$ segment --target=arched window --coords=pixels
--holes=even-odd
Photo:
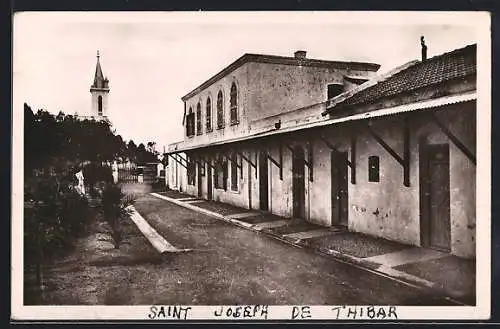
[[[223,100],[223,96],[222,91],[219,91],[217,97],[217,128],[219,129],[224,128],[224,117]]]
[[[99,95],[98,98],[98,114],[99,116],[102,115],[103,111],[102,106],[102,96]]]
[[[186,132],[187,136],[193,136],[195,132],[194,131],[194,114],[192,109],[190,106],[189,111],[186,120]]]
[[[237,88],[235,83],[233,82],[231,86],[230,93],[230,120],[232,125],[238,123],[238,113],[237,94]]]
[[[211,101],[210,97],[207,98],[206,107],[206,130],[207,132],[211,132],[212,130],[212,114],[211,105]]]
[[[201,104],[199,101],[197,105],[196,116],[196,125],[197,135],[201,135],[202,133],[202,122],[201,118],[202,114],[201,109]]]

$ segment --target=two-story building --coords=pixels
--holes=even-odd
[[[356,62],[330,61],[306,58],[306,51],[296,51],[293,57],[249,54],[244,55],[183,97],[185,141],[169,145],[167,154],[181,161],[172,161],[169,172],[169,187],[207,199],[220,201],[251,209],[269,210],[279,215],[291,217],[293,212],[291,186],[292,182],[291,167],[291,153],[284,150],[277,157],[275,147],[253,137],[310,122],[324,120],[321,113],[326,109],[325,105],[327,100],[355,87],[373,77],[379,68],[378,64]],[[294,216],[309,218],[309,211],[305,204],[306,191],[304,186],[301,192],[304,200],[298,204],[301,208]],[[242,139],[246,142],[234,144]]]
[[[281,216],[299,218],[325,226],[342,225],[352,231],[361,232],[409,244],[433,248],[467,258],[475,258],[476,108],[476,46],[472,45],[427,59],[425,48],[421,58],[405,64],[381,76],[373,76],[379,65],[368,63],[329,62],[310,60],[302,57],[282,58],[254,55],[246,55],[184,97],[186,108],[186,136],[183,142],[170,145],[168,152],[173,159],[169,186],[205,199],[222,201],[246,208],[266,210]]]

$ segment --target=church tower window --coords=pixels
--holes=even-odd
[[[98,97],[98,115],[101,116],[102,116],[103,112],[102,101],[102,97],[100,94]]]

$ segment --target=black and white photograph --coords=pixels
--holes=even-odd
[[[20,12],[13,15],[12,291],[12,318],[19,320],[322,320],[489,319],[490,313],[490,245],[491,93],[490,16],[484,12],[200,12]]]

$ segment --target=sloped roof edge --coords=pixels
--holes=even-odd
[[[240,57],[213,76],[185,95],[180,99],[183,101],[195,95],[202,90],[219,80],[247,62],[251,62],[288,65],[322,67],[328,66],[331,67],[346,67],[355,66],[362,67],[367,70],[376,72],[380,68],[379,64],[368,62],[346,61],[336,61],[306,58],[299,58],[282,56],[246,53]]]

